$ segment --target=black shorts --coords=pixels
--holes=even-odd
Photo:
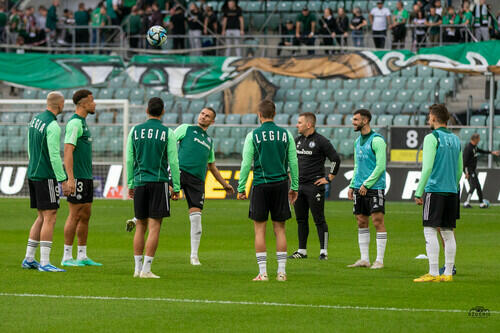
[[[89,203],[93,202],[93,196],[94,192],[93,179],[75,179],[75,192],[71,194],[67,197],[67,201],[73,204],[78,204]]]
[[[359,194],[359,189],[354,189],[354,200],[353,215],[360,215],[369,216],[374,213],[379,212],[385,213],[385,190],[375,190],[369,189],[364,197]]]
[[[456,220],[459,219],[459,215],[460,205],[458,195],[451,193],[448,195],[444,195],[436,193],[425,193],[423,197],[423,226],[429,227],[456,228]]]
[[[181,170],[180,175],[180,184],[185,196],[188,203],[188,207],[191,208],[195,207],[202,210],[204,205],[204,194],[205,186],[204,182],[187,172]]]
[[[134,191],[134,209],[136,219],[157,218],[170,217],[169,192],[168,183],[162,182],[153,182],[151,183],[146,183],[145,185],[136,187]]]
[[[250,198],[249,218],[257,222],[267,221],[270,212],[272,221],[283,222],[291,218],[291,212],[288,197],[288,180],[284,180],[286,181],[258,185],[252,187]]]
[[[40,210],[53,210],[59,208],[60,196],[59,187],[58,183],[56,179],[47,179],[39,181],[28,180],[30,197],[30,207]]]

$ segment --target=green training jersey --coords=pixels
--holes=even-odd
[[[79,179],[93,179],[92,174],[92,139],[90,131],[85,118],[81,117],[75,113],[70,119],[66,126],[65,137],[64,144],[71,144],[76,147],[73,152],[73,170],[74,178]]]
[[[194,176],[204,182],[205,180],[207,168],[207,164],[215,162],[215,157],[213,140],[200,126],[183,124],[178,127],[175,131],[176,140],[179,141],[179,169]]]
[[[28,126],[28,154],[29,158],[28,171],[28,179],[38,181],[46,179],[56,179],[61,182],[68,179],[64,170],[60,154],[60,138],[61,130],[57,122],[56,116],[51,112],[47,110],[39,114],[32,119]]]
[[[243,158],[240,170],[240,176],[238,188],[239,193],[245,192],[246,183],[251,166],[253,161],[254,172],[253,185],[283,181],[288,179],[288,168],[290,168],[291,182],[291,189],[297,191],[298,189],[298,162],[295,143],[294,139],[291,133],[285,129],[278,126],[273,122],[264,122],[259,128],[255,129],[246,136],[242,154]]]
[[[399,11],[396,9],[393,13],[394,18],[395,22],[400,23],[402,23],[404,19],[406,23],[407,22],[409,17],[409,14],[407,10],[405,9],[401,9],[403,10]]]
[[[457,193],[463,166],[463,160],[460,141],[458,137],[445,128],[441,127],[429,134],[424,138],[423,151],[423,161],[421,178],[418,185],[415,196],[420,198],[424,191],[428,193]]]
[[[375,189],[373,190],[385,189],[386,185],[385,175],[386,171],[386,144],[383,136],[371,130],[368,134],[359,136],[355,143],[354,156],[354,170],[352,179],[350,185],[351,188],[359,189],[363,185],[368,189]]]
[[[162,124],[160,120],[156,119],[151,119],[132,128],[129,134],[127,144],[127,172],[128,186],[131,190],[137,186],[142,186],[150,182],[170,182],[169,169],[170,168],[171,178],[174,192],[180,192],[180,178],[177,149],[176,141],[174,132]]]

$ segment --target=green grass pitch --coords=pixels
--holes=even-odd
[[[287,262],[288,282],[275,282],[275,245],[270,224],[268,227],[268,262],[269,282],[254,282],[250,281],[258,272],[253,245],[253,225],[247,218],[248,202],[208,200],[203,215],[203,234],[200,252],[201,267],[194,267],[189,264],[189,223],[185,201],[173,202],[172,217],[164,221],[158,250],[153,265],[153,271],[162,277],[158,280],[133,278],[132,234],[125,232],[125,220],[133,215],[132,202],[96,200],[93,207],[87,252],[92,259],[104,263],[103,267],[69,268],[67,273],[44,273],[21,269],[29,229],[35,217],[27,199],[0,199],[0,332],[27,331],[107,332],[172,331],[334,332],[367,330],[371,332],[418,332],[437,331],[472,332],[500,330],[499,244],[500,234],[500,208],[462,210],[462,217],[456,230],[458,275],[452,283],[415,284],[412,279],[427,272],[427,261],[413,259],[426,251],[421,222],[421,208],[409,203],[387,203],[386,225],[389,232],[384,270],[354,269],[345,268],[358,258],[357,229],[350,202],[328,202],[325,211],[330,230],[329,261],[318,261],[319,246],[314,223],[310,220],[309,259]],[[59,265],[63,251],[63,227],[67,212],[67,203],[62,201],[57,223],[51,257],[52,263]],[[298,245],[296,223],[293,219],[287,222],[288,252],[294,251]],[[491,311],[488,318],[470,318],[468,310],[477,306],[483,306]],[[373,262],[376,254],[375,233],[371,225],[370,257]],[[82,297],[22,297],[17,294],[57,295]],[[441,254],[440,265],[445,260]]]

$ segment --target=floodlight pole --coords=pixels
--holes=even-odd
[[[490,91],[489,92],[489,109],[488,138],[488,150],[493,152],[493,129],[495,109],[494,106],[494,91],[495,77],[492,72],[488,72],[484,74],[488,77],[490,82],[489,87]],[[492,168],[493,161],[493,157],[490,153],[488,156],[488,169]]]

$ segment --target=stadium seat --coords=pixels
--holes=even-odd
[[[309,112],[316,113],[316,110],[318,106],[318,103],[316,102],[305,102],[307,103],[302,103],[301,111],[304,112]]]
[[[323,9],[328,8],[332,9],[334,11],[338,10],[337,9],[337,4],[341,2],[335,1],[329,0],[331,1],[323,1],[323,5],[322,7]]]
[[[369,90],[373,89],[374,84],[375,80],[372,78],[363,78],[365,79],[361,79],[359,83],[359,88],[365,90]]]
[[[177,124],[178,116],[178,114],[176,113],[165,113],[165,115],[163,117],[163,122],[166,124]]]
[[[241,119],[241,123],[245,125],[250,125],[257,124],[258,122],[258,116],[255,114],[244,114]]]
[[[297,124],[299,116],[299,114],[295,114],[291,116],[290,119],[290,123],[292,126]]]
[[[439,82],[440,89],[445,90],[448,92],[454,92],[456,88],[455,85],[455,79],[453,78],[444,78],[440,79],[440,84]]]
[[[302,102],[312,102],[316,101],[317,91],[316,89],[303,89],[301,93],[301,98]]]
[[[336,104],[335,102],[322,102],[320,105],[319,112],[323,114],[330,114],[334,112]]]
[[[377,121],[377,125],[383,126],[387,126],[392,125],[393,121],[393,115],[383,114],[381,115],[379,115]]]
[[[338,79],[332,79],[327,81],[327,88],[333,90],[343,89],[342,88],[342,81],[344,80]]]
[[[3,112],[1,113],[0,114],[0,122],[5,123],[12,123],[16,122],[16,118],[17,114],[13,112]]]
[[[325,89],[326,87],[326,80],[318,79],[315,79],[311,80],[311,88],[318,89]]]
[[[29,112],[19,112],[16,114],[15,121],[16,123],[21,124],[27,124],[31,121],[32,117],[32,114]]]
[[[112,88],[122,88],[125,80],[125,76],[122,75],[118,76],[117,76],[110,80],[109,87]]]
[[[234,152],[235,150],[234,145],[235,147],[236,140],[232,138],[225,138],[220,140],[219,149],[218,151],[225,156],[228,156]]]
[[[114,115],[114,113],[112,112],[103,112],[98,114],[98,120],[99,124],[109,124],[113,123]]]
[[[351,90],[359,88],[358,87],[358,80],[350,79],[346,79],[348,80],[344,80],[343,84],[343,88],[347,90]]]
[[[425,103],[429,101],[430,95],[430,90],[427,90],[423,89],[425,90],[416,91],[413,96],[414,101],[417,103]]]
[[[447,78],[449,73],[448,71],[438,69],[434,69],[433,71],[433,75],[434,77],[443,78]]]
[[[296,127],[291,127],[289,126],[285,128],[291,133],[291,134],[294,138],[298,136],[298,131]]]
[[[110,88],[103,88],[102,90],[101,88],[97,94],[96,99],[113,99],[114,89]]]
[[[175,97],[175,96],[167,92],[161,92],[160,95],[160,97],[164,102],[169,101],[174,101]]]
[[[322,1],[316,0],[309,0],[307,5],[310,11],[314,13],[317,12],[319,12],[321,9]]]
[[[183,113],[188,111],[189,101],[190,100],[181,99],[177,99],[173,107],[173,112],[178,112]]]
[[[437,85],[440,79],[439,78],[429,77],[423,79],[423,85],[424,89],[428,89],[430,90],[434,89]]]
[[[380,77],[376,79],[375,84],[376,89],[383,90],[388,89],[391,81],[390,77]]]
[[[404,103],[408,103],[411,101],[413,93],[413,91],[409,90],[398,90],[397,93],[397,101],[400,102]]]
[[[206,106],[213,108],[218,114],[221,110],[221,102],[219,101],[215,101],[207,100]],[[219,117],[219,116],[220,115],[216,116]]]
[[[215,124],[219,125],[224,124],[225,124],[225,119],[226,115],[224,114],[220,114],[216,117],[215,122]]]
[[[433,71],[431,67],[425,66],[419,66],[418,69],[418,76],[421,77],[427,78],[428,77],[432,77],[433,75]]]
[[[407,78],[405,77],[396,77],[391,81],[391,85],[392,89],[396,90],[400,90],[405,89]]]
[[[396,115],[393,121],[393,125],[398,126],[407,126],[409,125],[409,121],[410,117],[409,115]]]
[[[408,78],[407,83],[407,89],[412,90],[414,91],[419,90],[423,87],[422,86],[423,79],[418,77],[414,77],[412,78]]]
[[[327,102],[331,101],[332,97],[332,91],[328,89],[322,89],[317,92],[316,100],[319,102]]]
[[[383,102],[390,103],[396,100],[396,90],[385,90],[381,95],[381,99]]]
[[[368,102],[373,103],[378,102],[381,92],[381,90],[377,89],[373,90],[371,90],[366,93],[365,96],[365,101]]]
[[[241,122],[241,115],[239,114],[228,114],[230,115],[226,115],[226,118],[225,123],[228,124],[240,124]]]
[[[253,13],[251,17],[251,21],[253,29],[256,30],[260,30],[266,22],[268,17],[265,14],[261,13]],[[269,23],[274,20],[270,20],[265,28],[270,28],[270,24]],[[252,40],[248,39],[247,42]]]
[[[277,114],[274,120],[277,125],[288,125],[288,121],[290,116],[288,115],[290,114]]]
[[[215,137],[219,139],[229,138],[230,136],[230,132],[231,128],[226,126],[215,126]]]
[[[300,90],[292,89],[288,89],[290,90],[287,90],[285,95],[285,99],[287,102],[292,101],[297,101],[297,103],[300,99]],[[286,113],[286,110],[285,111]]]
[[[495,115],[494,118],[494,126],[496,127],[500,127],[500,115]]]
[[[283,110],[284,102],[280,101],[276,101],[275,104],[275,109],[277,114],[279,113],[283,113]]]
[[[130,94],[130,98],[133,104],[134,101],[138,102],[138,101],[142,104],[144,101],[145,92],[143,88],[136,88],[132,90]]]
[[[207,96],[206,99],[208,101],[215,101],[220,102],[222,99],[222,93],[220,92],[216,93],[213,93]]]
[[[406,113],[414,114],[415,113],[418,111],[418,104],[412,102],[408,102],[403,104],[403,112]]]
[[[412,78],[417,77],[417,66],[408,66],[401,70],[401,73],[403,77],[407,77]]]
[[[295,12],[301,12],[304,7],[305,6],[307,5],[307,1],[306,1],[297,0],[292,2],[292,11]]]
[[[326,124],[331,126],[332,125],[342,125],[342,121],[343,115],[339,114],[331,114],[326,117]]]
[[[130,123],[135,124],[143,123],[143,122],[147,120],[147,117],[145,113],[139,112],[141,113],[135,113],[131,114],[130,119]]]
[[[344,114],[348,114],[352,113],[353,109],[353,103],[351,102],[342,102],[338,104],[337,108],[339,113]]]
[[[24,143],[24,137],[20,136],[9,136],[7,140],[8,151],[14,154],[18,154],[26,151],[26,147]]]
[[[120,89],[116,89],[114,97],[116,99],[129,99],[130,93],[130,89],[128,88],[118,88]]]
[[[24,89],[23,94],[23,98],[26,99],[36,99],[38,94],[38,91],[33,89]]]
[[[486,121],[487,117],[482,115],[475,115],[477,116],[472,116],[470,120],[470,126],[484,126],[486,125]]]
[[[279,1],[277,5],[277,11],[280,12],[288,12],[292,11],[292,1]]]
[[[206,104],[204,100],[194,100],[190,102],[189,110],[190,112],[195,114],[199,114]]]
[[[333,128],[329,127],[319,127],[315,130],[320,134],[329,139],[333,137]]]
[[[192,113],[182,113],[181,116],[181,123],[184,124],[194,124],[194,119],[195,115]]]
[[[276,92],[274,98],[275,101],[284,101],[285,99],[287,90],[284,88],[279,88]]]
[[[386,112],[387,108],[387,103],[383,102],[376,102],[378,103],[373,103],[371,109],[373,114],[383,114]]]
[[[352,133],[352,128],[348,127],[338,127],[334,129],[334,137],[340,140],[342,140],[350,137],[351,131]]]
[[[239,127],[232,127],[230,130],[230,137],[236,139],[240,139],[245,138],[247,134],[250,131],[245,127],[241,127],[237,126]]]
[[[362,12],[364,12],[368,11],[368,1],[354,1],[352,7],[353,9],[357,7],[361,9]],[[371,8],[370,9],[371,11]]]
[[[361,89],[352,89],[350,93],[350,100],[353,102],[358,102],[363,100],[365,92],[365,90]]]
[[[299,102],[297,101],[288,101],[284,104],[283,109],[283,113],[285,113],[288,115],[290,115],[295,114],[299,112]]]
[[[340,155],[344,158],[348,158],[354,155],[354,142],[350,140],[340,140],[338,146],[338,151]]]
[[[240,154],[242,153],[244,145],[245,139],[236,139],[234,150],[235,153]]]
[[[423,126],[426,125],[426,116],[424,115],[413,115],[410,120],[410,124],[413,125]]]
[[[358,102],[356,103],[355,104],[354,110],[355,108],[355,110],[362,109],[366,109],[370,110],[371,106],[371,103],[367,102]]]
[[[297,78],[295,84],[295,88],[298,89],[302,90],[306,89],[310,89],[311,85],[310,79],[302,78]]]
[[[348,101],[349,97],[348,95],[348,91],[343,89],[339,89],[334,92],[334,100],[337,102],[344,102]]]
[[[323,125],[325,122],[326,116],[327,115],[323,114],[317,113],[319,114],[315,114],[316,118],[316,124],[319,125]]]
[[[245,1],[246,5],[244,9],[242,6],[242,9],[247,11],[250,12],[258,12],[262,10],[262,3],[257,1]],[[242,4],[244,3],[243,1]]]
[[[285,89],[294,89],[295,87],[295,78],[286,76],[287,77],[282,77],[279,84],[280,88]]]
[[[399,114],[402,112],[403,104],[400,102],[392,102],[394,103],[389,103],[387,106],[386,112],[395,115]]]

